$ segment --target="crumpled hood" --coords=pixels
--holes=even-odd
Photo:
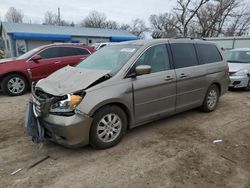
[[[86,88],[96,81],[104,76],[109,73],[109,71],[103,70],[95,70],[85,69],[74,67],[68,66],[66,67],[61,69],[55,72],[46,78],[39,81],[35,86],[40,88],[45,92],[55,96],[61,96],[78,91],[82,90]]]
[[[229,68],[229,72],[236,72],[242,69],[246,69],[250,70],[250,63],[228,63]]]
[[[0,64],[5,63],[16,60],[16,58],[7,58],[3,59],[0,59]]]

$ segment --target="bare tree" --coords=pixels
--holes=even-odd
[[[214,0],[214,1],[207,4],[203,7],[196,13],[198,21],[200,28],[199,35],[203,37],[213,37],[211,36],[217,37],[220,35],[234,35],[236,30],[240,29],[240,27],[242,27],[242,31],[247,29],[247,28],[249,24],[247,13],[246,11],[241,10],[243,5],[239,4],[242,2],[239,0]],[[242,33],[243,32],[238,33],[241,35]]]
[[[121,24],[120,28],[121,30],[125,30],[129,31],[131,28],[132,27],[128,24]]]
[[[244,8],[239,11],[238,11],[231,15],[232,19],[231,17],[230,23],[228,27],[225,32],[225,35],[228,36],[240,36],[246,34],[246,33],[250,28],[250,12],[249,7],[245,8]]]
[[[88,16],[79,24],[84,27],[99,28],[104,28],[105,26],[106,20],[107,22],[106,15],[104,13],[100,13],[96,11],[91,11],[93,12],[90,12]]]
[[[22,10],[17,10],[16,8],[12,7],[10,7],[7,12],[5,16],[6,21],[11,22],[17,23],[21,23],[23,22],[24,14],[20,11]]]
[[[177,23],[177,21],[176,17],[172,14],[168,13],[164,13],[164,14],[155,15],[151,15],[149,19],[151,26],[151,27],[153,31],[153,38],[164,37],[176,37],[178,36],[178,32],[176,27]]]
[[[44,16],[44,19],[43,24],[46,25],[53,25],[68,26],[75,26],[74,22],[69,22],[62,19],[60,19],[58,18],[58,14],[54,13],[50,11],[47,11]]]
[[[43,24],[48,25],[58,25],[58,15],[50,11],[47,11],[44,16],[44,20]]]
[[[177,6],[178,7],[174,8],[174,13],[178,21],[178,25],[175,27],[179,30],[180,34],[184,37],[187,37],[188,35],[188,28],[190,23],[195,16],[196,14],[202,6],[208,2],[210,0],[177,0]]]
[[[106,15],[103,13],[102,13],[95,11],[91,11],[88,16],[79,24],[84,27],[99,28],[114,29],[118,29],[120,28],[119,24],[115,21],[109,20],[107,20]]]
[[[111,29],[118,29],[119,27],[118,23],[114,21],[109,20],[109,21],[104,22],[104,28]]]
[[[145,38],[145,34],[144,33],[148,31],[149,31],[149,29],[146,25],[144,21],[141,19],[138,18],[134,20],[133,19],[131,25],[127,29],[129,32],[135,35],[139,38],[141,39]]]

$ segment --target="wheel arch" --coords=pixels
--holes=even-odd
[[[218,87],[219,91],[219,95],[221,95],[221,86],[219,82],[214,82],[212,83],[211,83],[209,87],[213,85],[216,85]]]
[[[93,116],[96,112],[102,108],[107,106],[111,106],[113,105],[117,106],[123,110],[126,115],[128,122],[128,127],[129,129],[129,125],[132,119],[132,115],[128,107],[128,106],[121,102],[109,102],[102,104],[97,106],[97,108],[96,106],[92,112],[91,110],[91,115],[89,116]]]
[[[30,83],[28,78],[27,75],[24,74],[24,73],[17,71],[12,71],[14,72],[10,72],[3,74],[0,80],[1,81],[7,76],[11,75],[12,74],[17,74],[23,76],[25,78],[28,85],[29,87],[30,85]]]

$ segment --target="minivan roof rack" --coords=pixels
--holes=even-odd
[[[186,39],[195,40],[193,39],[202,40],[207,40],[205,38],[201,38],[187,37],[176,37],[173,39]]]
[[[195,38],[191,37],[176,37],[173,39],[188,39],[193,40]]]

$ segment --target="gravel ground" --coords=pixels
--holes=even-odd
[[[222,97],[216,111],[212,113],[203,113],[196,109],[130,130],[119,145],[106,150],[95,150],[88,146],[77,149],[68,149],[56,144],[49,142],[42,145],[36,145],[31,142],[29,137],[24,132],[24,113],[29,94],[18,97],[7,97],[0,92],[0,187],[37,187],[144,187],[235,187],[239,188],[250,187],[250,92],[232,91]],[[47,155],[51,155],[49,159],[27,171],[28,166]],[[14,176],[9,175],[18,168],[25,168]],[[222,143],[212,144],[214,139],[222,139]]]

